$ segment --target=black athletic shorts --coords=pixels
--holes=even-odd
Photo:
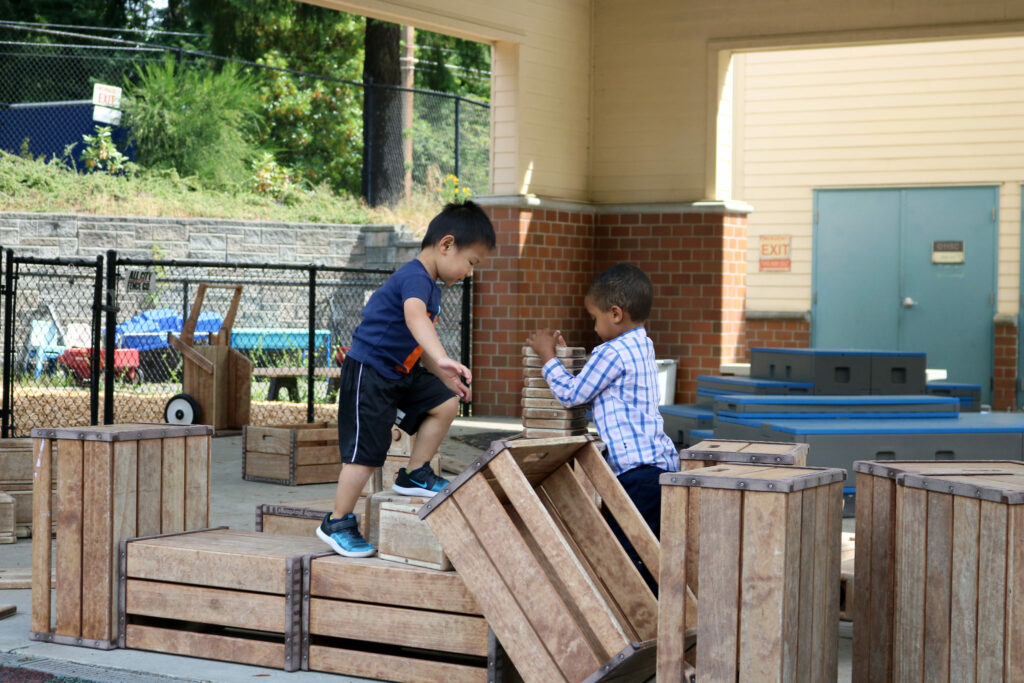
[[[429,411],[456,396],[438,377],[424,368],[421,363],[416,363],[410,373],[397,379],[392,379],[382,376],[370,365],[361,363],[349,356],[344,360],[340,381],[338,416],[339,446],[341,461],[376,467],[383,466],[392,440],[392,426],[396,424],[409,434],[414,434]]]

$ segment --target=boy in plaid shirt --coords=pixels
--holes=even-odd
[[[607,446],[606,460],[625,490],[657,537],[660,532],[660,474],[678,470],[678,454],[673,443],[664,431],[662,418],[658,408],[660,401],[654,348],[644,326],[652,306],[653,288],[651,281],[642,270],[630,264],[618,264],[598,275],[590,285],[583,304],[595,323],[594,328],[603,343],[595,347],[585,367],[574,377],[555,357],[555,346],[565,344],[558,331],[538,330],[527,341],[543,361],[544,376],[555,397],[567,408],[591,403],[595,423],[601,438]],[[617,536],[648,582],[652,583],[637,554],[613,520],[608,520]]]

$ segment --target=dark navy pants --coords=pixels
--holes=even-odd
[[[632,469],[619,475],[618,480],[656,537],[660,538],[661,498],[660,475],[666,471],[651,464]],[[606,514],[606,519],[615,535],[648,584],[657,596],[657,584],[632,545],[626,538],[620,527],[610,515]]]

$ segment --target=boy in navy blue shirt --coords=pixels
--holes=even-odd
[[[481,208],[470,200],[462,204],[449,204],[430,222],[418,257],[396,271],[366,304],[345,360],[340,381],[338,422],[340,451],[343,464],[333,508],[315,533],[337,553],[351,557],[367,557],[377,551],[361,537],[353,511],[363,487],[375,469],[384,463],[391,440],[392,424],[416,436],[407,469],[400,470],[392,489],[400,494],[432,497],[450,483],[432,472],[429,463],[457,414],[459,400],[471,401],[470,369],[448,357],[434,328],[440,312],[441,292],[436,281],[451,285],[469,276],[497,244],[493,226]]]

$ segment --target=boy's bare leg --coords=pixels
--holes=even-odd
[[[354,463],[344,463],[339,476],[332,516],[338,520],[343,516],[352,512],[366,483],[376,468]]]
[[[417,430],[414,441],[407,471],[411,472],[429,462],[433,455],[437,453],[439,448],[458,412],[458,398],[453,396],[452,398],[429,411]]]

